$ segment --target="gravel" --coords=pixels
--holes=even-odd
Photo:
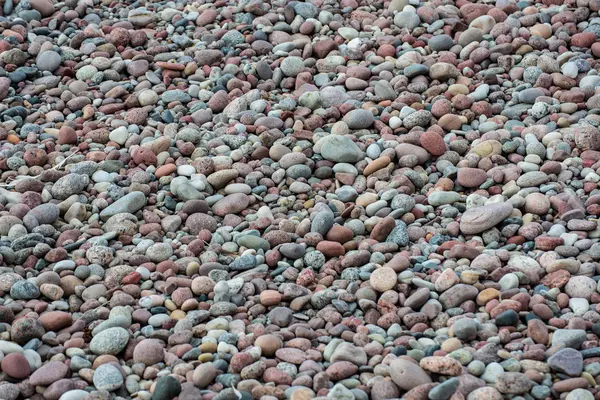
[[[600,396],[600,338],[600,150],[599,1],[355,1],[88,2],[45,0],[4,0],[0,14],[0,283],[0,399],[21,399],[263,399],[532,399],[591,400]]]

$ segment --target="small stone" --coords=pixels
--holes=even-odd
[[[108,364],[103,364],[96,369],[94,373],[93,380],[94,386],[99,390],[113,391],[119,389],[123,384],[123,377],[118,369],[114,365]]]
[[[384,292],[392,289],[396,286],[397,282],[397,278],[396,273],[392,268],[386,267],[382,267],[377,269],[371,274],[370,279],[370,283],[372,287],[376,290],[380,292]]]

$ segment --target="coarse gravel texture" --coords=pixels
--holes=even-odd
[[[65,400],[252,400],[365,399],[448,400],[600,400],[600,74],[600,0],[384,0],[242,1],[0,0],[0,399]]]

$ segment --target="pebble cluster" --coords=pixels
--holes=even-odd
[[[600,400],[600,161],[600,0],[307,0],[123,1],[111,0],[0,0],[0,399],[65,400],[252,400],[367,399],[446,400]]]

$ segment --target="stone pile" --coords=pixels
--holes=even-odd
[[[2,0],[0,10],[0,399],[47,400],[138,399],[145,400],[404,399],[409,400],[600,399],[600,73],[600,0],[407,0],[217,1]]]

